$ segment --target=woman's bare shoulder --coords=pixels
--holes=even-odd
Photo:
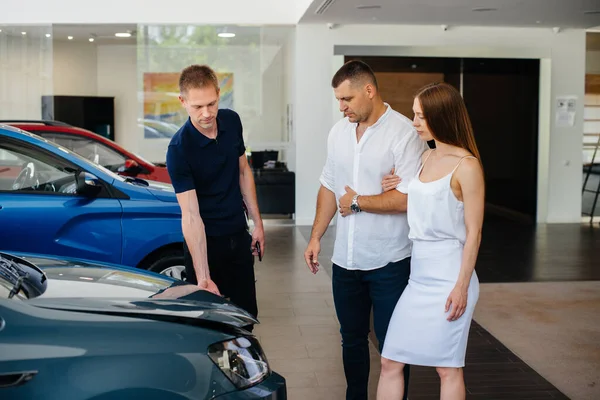
[[[455,147],[453,153],[453,154],[456,158],[461,159],[465,157],[473,157],[473,154],[468,150],[464,148],[459,147]]]
[[[421,156],[421,162],[423,163],[431,153],[434,149],[426,149]]]
[[[472,182],[475,181],[481,181],[483,177],[483,170],[480,161],[469,153],[463,157],[456,171],[456,176],[459,182],[468,181]]]

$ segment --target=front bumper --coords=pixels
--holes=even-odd
[[[216,397],[215,400],[287,400],[287,391],[285,378],[273,372],[269,378],[257,385],[247,389],[240,391],[228,393],[221,396]]]

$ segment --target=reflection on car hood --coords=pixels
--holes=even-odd
[[[197,286],[189,284],[161,275],[137,269],[87,261],[50,256],[42,256],[15,252],[11,254],[24,259],[40,268],[47,278],[46,289],[41,295],[27,301],[31,305],[52,309],[99,313],[165,320],[183,319],[189,322],[202,321],[240,327],[258,322],[249,313],[228,302],[223,298],[201,289]]]
[[[45,299],[41,298],[32,300],[28,303],[38,307],[57,310],[87,312],[123,316],[155,319],[169,321],[178,319],[189,320],[198,320],[237,327],[258,323],[252,316],[234,305],[215,302],[178,299],[155,299],[139,300],[117,299],[89,299],[77,298]],[[201,292],[206,292],[196,289]]]
[[[148,181],[148,187],[152,189],[165,191],[174,193],[174,188],[172,184],[156,181],[150,180],[146,180],[147,183]]]
[[[174,188],[172,184],[157,181],[147,180],[146,181],[148,184],[147,190],[158,199],[162,201],[171,202],[177,202],[177,200]]]

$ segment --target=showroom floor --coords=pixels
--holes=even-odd
[[[600,373],[596,368],[600,361],[600,290],[598,282],[567,282],[599,279],[600,261],[592,258],[600,233],[598,229],[587,229],[572,225],[562,225],[562,228],[521,226],[511,222],[490,219],[487,228],[490,233],[486,242],[486,227],[480,260],[482,289],[470,337],[465,374],[469,399],[583,399],[600,398]],[[312,276],[302,259],[310,229],[270,220],[266,223],[267,246],[265,258],[256,264],[260,324],[255,330],[274,369],[287,378],[290,399],[345,399],[345,383],[341,358],[340,335],[332,299],[329,261],[333,242],[333,229],[323,239],[320,261],[324,270]],[[430,368],[413,368],[409,392],[411,400],[439,398],[436,373]],[[375,347],[371,346],[371,369],[370,398],[374,399],[379,369],[379,359]],[[523,269],[498,261],[507,259],[501,239],[517,257],[512,264],[533,264]],[[544,253],[553,248],[564,255],[553,262]],[[537,281],[561,281],[561,283],[516,283]],[[567,335],[565,329],[577,330],[580,334]],[[533,247],[526,251],[518,248],[520,244],[525,247]]]

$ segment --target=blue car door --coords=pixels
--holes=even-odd
[[[54,153],[17,139],[4,138],[0,144],[0,250],[31,252],[43,254],[58,255],[115,263],[120,263],[122,252],[122,231],[121,224],[122,208],[118,199],[112,198],[107,184],[97,196],[89,197],[77,194],[76,178],[81,171],[79,167]]]

